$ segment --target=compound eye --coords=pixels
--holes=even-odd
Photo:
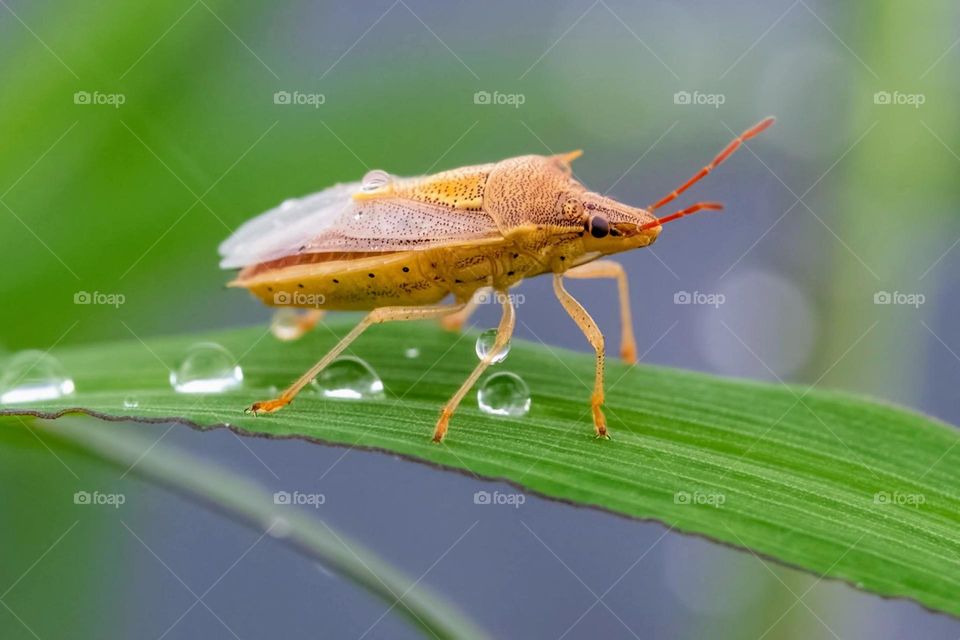
[[[604,218],[599,216],[593,216],[588,219],[587,223],[588,229],[593,237],[598,239],[605,237],[610,233],[610,229],[608,221]]]

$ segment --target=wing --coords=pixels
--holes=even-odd
[[[423,249],[470,240],[500,237],[500,233],[493,219],[480,209],[455,208],[447,205],[428,202],[406,196],[421,180],[394,178],[390,188],[374,194],[365,192],[360,182],[336,185],[325,190],[296,200],[289,200],[245,223],[219,247],[222,269],[239,268],[300,253],[339,252],[347,251],[380,252]]]

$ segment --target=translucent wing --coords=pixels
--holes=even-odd
[[[296,200],[289,200],[245,223],[219,247],[222,269],[239,268],[300,253],[361,251],[372,252],[422,249],[474,239],[496,238],[500,235],[494,220],[481,210],[459,209],[396,195],[354,199],[354,195],[361,191],[361,182],[336,185],[325,190]],[[394,179],[398,187],[413,184],[417,179]]]

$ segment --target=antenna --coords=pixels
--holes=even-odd
[[[731,156],[743,143],[761,133],[773,124],[775,120],[773,117],[767,117],[730,142],[711,162],[700,170],[679,187],[663,198],[648,207],[646,211],[650,213],[675,199]],[[688,215],[686,212],[681,215]]]

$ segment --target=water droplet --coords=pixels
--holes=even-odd
[[[129,409],[137,408],[139,405],[139,401],[135,397],[129,396],[123,400],[123,407]]]
[[[338,359],[321,372],[311,384],[324,398],[360,400],[376,400],[385,398],[383,382],[373,369],[364,361],[355,357],[347,356]]]
[[[531,405],[531,398],[529,388],[522,378],[513,373],[505,372],[499,372],[488,377],[477,391],[477,402],[481,410],[488,414],[502,416],[520,417],[527,414]]]
[[[300,324],[301,317],[295,308],[281,308],[276,311],[272,318],[270,328],[272,334],[278,339],[282,341],[291,341],[300,337],[303,333]]]
[[[170,383],[177,392],[184,393],[219,393],[240,386],[243,380],[243,374],[230,352],[220,345],[212,342],[196,343],[189,348],[187,355],[176,370],[170,372]]]
[[[294,198],[285,200],[281,203],[280,208],[281,211],[290,211],[299,204],[299,200]]]
[[[52,400],[74,393],[75,388],[74,383],[57,359],[50,354],[37,350],[27,350],[16,355],[8,361],[0,378],[0,403],[7,404]]]
[[[412,348],[407,348],[404,352],[405,357],[409,359],[417,359],[420,355],[420,349],[415,347],[410,347]]]
[[[391,176],[383,170],[376,169],[370,171],[365,174],[362,180],[361,187],[362,191],[367,192],[373,192],[388,184],[391,180]]]
[[[493,348],[496,341],[497,329],[489,329],[480,334],[477,339],[475,348],[477,356],[482,360]],[[491,360],[492,364],[496,364],[504,361],[509,353],[511,345],[509,339],[504,348]]]

